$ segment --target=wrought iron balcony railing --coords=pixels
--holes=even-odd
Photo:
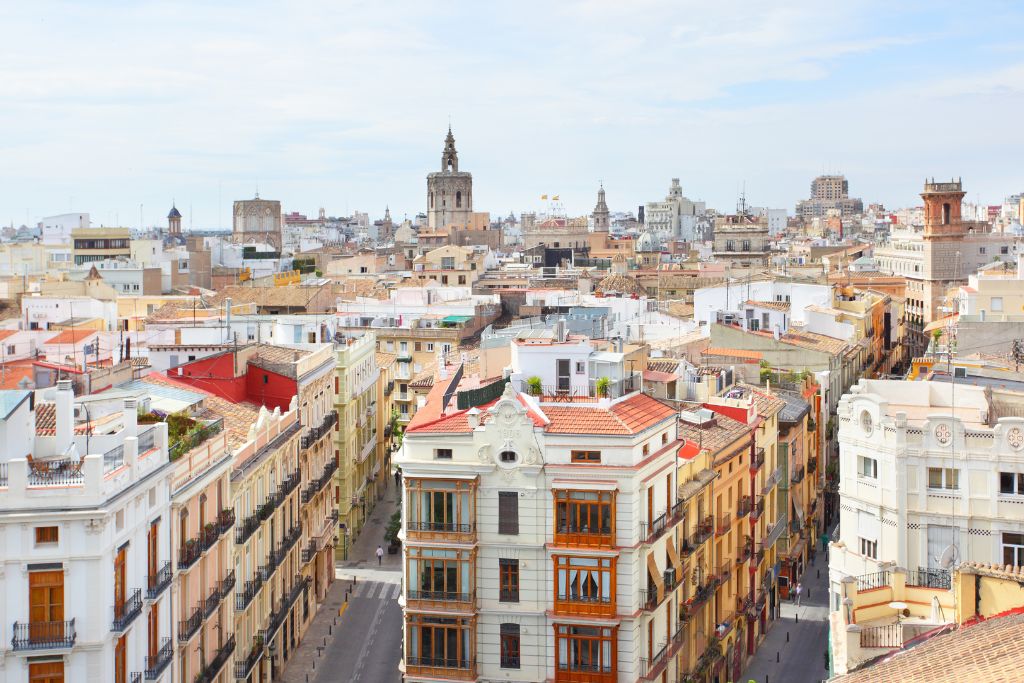
[[[117,632],[123,632],[127,627],[142,611],[142,593],[141,589],[136,589],[129,594],[122,605],[115,605],[113,612],[112,631]]]
[[[153,600],[157,598],[170,584],[173,575],[172,570],[171,562],[167,560],[155,575],[147,576],[147,582],[146,599]]]
[[[75,626],[75,619],[61,621],[47,621],[15,622],[13,626],[12,649],[17,651],[72,648],[78,638]]]

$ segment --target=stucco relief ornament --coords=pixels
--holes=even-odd
[[[526,457],[524,459],[524,464],[529,465],[533,465],[537,464],[539,460],[540,454],[539,450],[536,445],[531,445],[528,450]]]
[[[1008,431],[1007,438],[1008,443],[1013,449],[1020,450],[1024,445],[1024,432],[1018,427],[1013,427]]]
[[[947,445],[951,442],[952,433],[948,424],[941,424],[936,427],[934,432],[936,440],[940,445]]]
[[[482,463],[488,463],[491,459],[489,451],[490,449],[489,445],[482,445],[478,450],[478,460]]]

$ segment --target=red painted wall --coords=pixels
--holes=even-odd
[[[296,381],[286,376],[251,365],[247,365],[246,372],[235,378],[233,353],[226,353],[215,356],[199,359],[180,366],[180,376],[173,368],[168,375],[181,382],[209,392],[232,402],[250,401],[259,405],[264,405],[271,409],[278,407],[283,411],[287,410],[292,397],[298,393]]]
[[[226,353],[196,360],[168,371],[169,376],[179,381],[209,392],[232,402],[238,402],[246,400],[246,376],[234,377],[234,359],[232,353]]]
[[[247,399],[259,405],[264,405],[271,410],[276,407],[280,407],[283,413],[288,409],[292,397],[298,394],[297,382],[289,377],[249,364],[246,380]]]
[[[748,416],[747,409],[738,407],[720,405],[705,403],[703,407],[730,418],[747,425]]]

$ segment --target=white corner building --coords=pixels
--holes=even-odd
[[[840,527],[830,551],[830,580],[833,599],[832,609],[837,609],[842,579],[880,573],[895,565],[912,570],[944,571],[963,561],[1018,565],[1024,564],[1024,416],[1024,393],[993,384],[978,386],[959,379],[956,384],[940,381],[861,380],[838,404]]]

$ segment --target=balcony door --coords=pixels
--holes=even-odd
[[[30,620],[30,640],[35,641],[51,640],[63,637],[64,605],[63,597],[64,579],[63,570],[29,572]]]
[[[568,359],[556,359],[556,366],[557,390],[560,392],[568,392],[571,387],[571,361]]]
[[[125,597],[125,588],[126,550],[126,546],[122,546],[117,552],[114,563],[114,608],[115,616],[119,618],[124,615]]]
[[[153,521],[150,525],[147,535],[147,558],[149,582],[149,587],[153,589],[156,585],[156,577],[159,570],[158,562],[159,554],[158,536],[159,528],[159,521]]]
[[[52,662],[35,662],[29,663],[29,683],[64,683],[63,661],[54,661]]]
[[[115,644],[115,650],[114,654],[115,662],[115,683],[127,683],[126,664],[126,636],[119,637]]]

